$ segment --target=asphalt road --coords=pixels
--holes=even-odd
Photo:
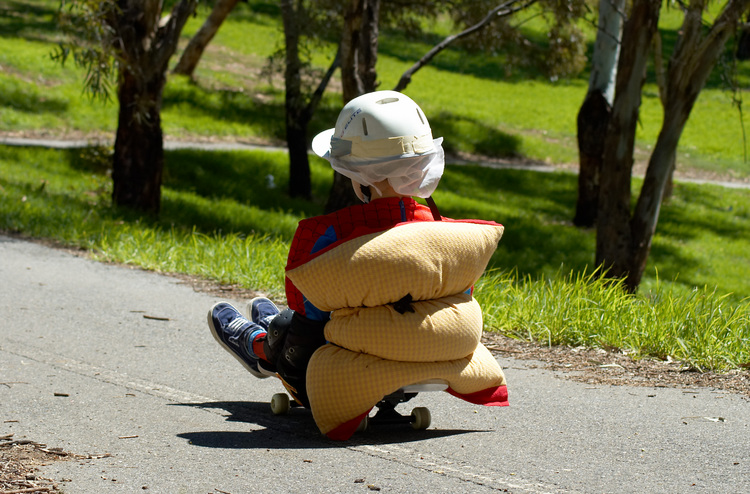
[[[396,428],[370,430],[345,443],[331,442],[319,434],[308,411],[298,409],[283,418],[271,415],[268,404],[273,393],[283,390],[276,379],[256,380],[214,342],[204,322],[207,310],[217,299],[173,278],[126,267],[103,264],[40,245],[0,236],[0,304],[4,315],[0,333],[0,435],[12,434],[81,455],[111,455],[102,458],[56,462],[43,468],[42,475],[60,480],[66,493],[116,493],[379,492],[648,493],[750,493],[750,402],[739,396],[710,389],[633,388],[581,384],[525,361],[499,357],[509,380],[510,408],[484,408],[465,403],[444,393],[422,393],[408,405],[430,407],[434,424],[426,431]]]

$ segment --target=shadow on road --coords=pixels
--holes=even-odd
[[[406,443],[462,434],[484,432],[494,432],[489,430],[450,430],[442,429],[414,430],[409,426],[377,426],[355,435],[351,440],[342,442],[329,440],[319,432],[309,410],[302,408],[293,408],[287,415],[279,416],[271,414],[268,403],[254,402],[219,402],[174,404],[170,406],[188,406],[203,409],[218,409],[228,412],[227,421],[250,423],[264,427],[264,429],[245,431],[203,431],[180,433],[178,437],[188,440],[191,444],[203,447],[227,449],[268,449],[305,448],[316,449],[321,448]]]

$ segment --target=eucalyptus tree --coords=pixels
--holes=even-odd
[[[658,24],[661,0],[634,0],[624,25],[612,113],[605,138],[597,217],[596,264],[606,269],[607,276],[625,279],[625,287],[632,292],[636,291],[645,268],[659,216],[662,199],[671,170],[673,157],[683,130],[698,96],[725,47],[727,41],[738,28],[742,18],[750,8],[750,0],[728,0],[710,23],[707,11],[708,0],[691,0],[682,6],[684,18],[674,50],[671,55],[665,76],[663,123],[648,164],[645,177],[634,208],[631,213],[631,185],[635,136],[647,60]]]
[[[160,209],[162,175],[164,162],[163,139],[160,113],[169,60],[176,50],[179,36],[189,16],[194,12],[198,0],[181,0],[174,2],[169,15],[164,15],[164,2],[159,0],[64,0],[61,3],[62,25],[72,30],[75,36],[70,42],[62,44],[57,55],[63,62],[71,53],[76,63],[87,68],[85,88],[93,94],[108,100],[111,77],[116,76],[116,89],[119,109],[112,170],[114,204],[157,215]]]

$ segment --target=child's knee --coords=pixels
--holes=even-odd
[[[285,340],[291,324],[294,313],[291,309],[285,309],[274,318],[269,325],[268,331],[264,345],[264,351],[269,361],[275,363],[280,353],[284,346]]]

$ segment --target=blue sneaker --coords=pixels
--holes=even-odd
[[[207,319],[209,327],[214,337],[221,346],[230,353],[251,373],[256,377],[261,378],[269,377],[267,373],[263,373],[259,367],[259,357],[252,352],[252,342],[257,335],[266,333],[265,329],[245,318],[235,307],[225,302],[219,302],[209,310]]]
[[[263,297],[255,297],[248,304],[248,312],[252,321],[259,325],[267,331],[271,321],[280,311],[272,301]]]

